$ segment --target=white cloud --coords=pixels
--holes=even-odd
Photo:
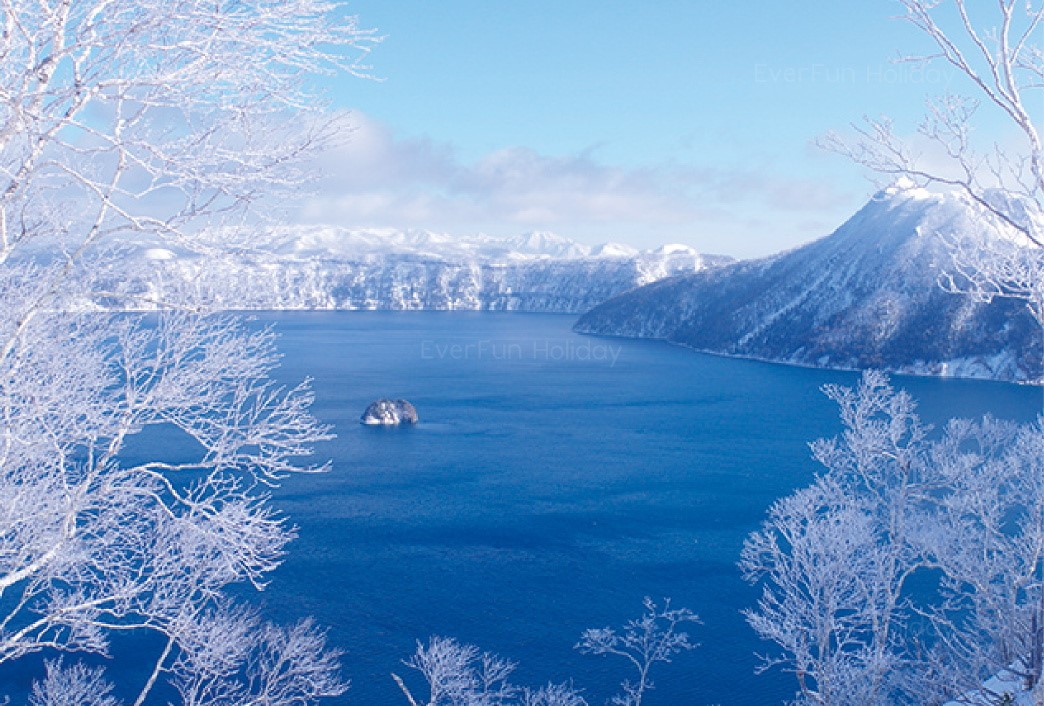
[[[688,242],[706,252],[723,252],[742,256],[768,253],[825,234],[826,230],[807,233],[808,224],[837,216],[837,222],[854,203],[852,194],[840,194],[831,188],[802,180],[789,180],[752,170],[725,170],[674,165],[627,168],[603,164],[588,153],[565,157],[544,155],[523,146],[494,151],[471,163],[458,157],[453,147],[422,138],[400,138],[379,122],[357,112],[351,115],[352,131],[345,144],[323,156],[317,167],[323,174],[312,197],[299,209],[298,220],[311,223],[331,223],[354,227],[423,228],[458,233],[486,232],[505,236],[529,230],[550,230],[590,243],[617,240],[647,247],[667,242]]]

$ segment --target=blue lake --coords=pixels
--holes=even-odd
[[[417,681],[402,664],[422,638],[449,635],[520,662],[515,681],[529,685],[573,680],[593,706],[601,706],[627,674],[623,661],[583,655],[572,649],[584,628],[618,625],[640,614],[644,595],[694,609],[704,622],[691,631],[700,648],[658,668],[647,706],[778,706],[794,694],[792,676],[775,671],[755,677],[756,654],[772,647],[757,640],[739,612],[757,600],[735,567],[743,540],[763,519],[772,501],[809,482],[816,470],[807,443],[841,431],[834,407],[818,389],[825,383],[856,384],[856,373],[818,371],[710,356],[656,342],[590,338],[571,333],[571,316],[474,313],[344,313],[263,314],[254,323],[275,325],[284,357],[278,375],[289,384],[313,377],[317,416],[334,427],[338,437],[318,448],[319,458],[334,461],[327,474],[290,477],[272,498],[301,534],[265,592],[247,597],[262,604],[268,616],[287,623],[311,615],[328,628],[331,642],[345,650],[345,670],[354,685],[341,704],[372,706],[405,704],[389,673]],[[983,382],[895,378],[918,399],[923,416],[937,425],[954,415],[1031,420],[1044,409],[1041,389]],[[134,697],[162,646],[153,639],[124,638],[109,673],[125,696]],[[360,426],[361,410],[377,397],[405,397],[417,405],[422,422],[414,428],[386,429]],[[0,687],[20,704],[41,666],[36,658],[0,671]],[[153,437],[147,451],[165,447]]]
[[[285,621],[311,614],[330,629],[330,640],[346,650],[345,665],[353,685],[345,704],[404,704],[389,672],[407,675],[400,661],[431,634],[450,635],[520,662],[515,680],[526,685],[573,679],[593,705],[603,703],[625,672],[623,663],[579,654],[572,648],[584,628],[621,624],[640,613],[642,596],[666,597],[699,613],[704,624],[691,631],[702,647],[658,668],[648,706],[728,704],[739,706],[778,705],[793,694],[792,676],[773,672],[755,677],[756,655],[772,648],[758,641],[739,613],[756,598],[735,567],[744,537],[761,522],[770,503],[809,481],[816,470],[806,444],[840,430],[833,405],[818,390],[826,382],[855,383],[857,374],[819,371],[708,356],[659,343],[581,337],[570,332],[573,316],[471,313],[294,313],[263,315],[259,321],[276,324],[284,359],[279,375],[289,382],[311,375],[318,395],[314,413],[335,427],[338,438],[318,450],[334,464],[329,474],[290,478],[273,499],[300,529],[300,537],[261,600],[270,615]],[[923,415],[932,422],[989,412],[1005,419],[1030,420],[1043,409],[1040,389],[982,382],[895,378],[918,398]],[[367,403],[378,397],[404,397],[416,404],[423,422],[413,429],[364,428],[357,421]]]

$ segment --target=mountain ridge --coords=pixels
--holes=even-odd
[[[309,227],[276,229],[258,243],[225,252],[196,253],[149,240],[131,245],[108,274],[110,289],[126,302],[150,302],[168,300],[170,292],[188,288],[216,308],[292,310],[479,310],[580,313],[613,296],[663,278],[718,266],[732,260],[723,256],[703,255],[684,245],[642,251],[614,242],[592,247],[552,233],[534,232],[511,238],[498,238],[481,234],[461,237],[427,231]]]
[[[900,185],[877,193],[870,202],[831,235],[780,254],[659,281],[604,302],[582,316],[574,328],[580,333],[661,339],[711,353],[815,367],[847,369],[879,368],[895,372],[1041,383],[1041,332],[1021,302],[997,299],[989,304],[946,291],[938,284],[952,257],[945,236],[978,232],[993,238],[986,221],[972,206],[955,194],[937,194]]]

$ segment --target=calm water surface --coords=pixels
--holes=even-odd
[[[272,615],[285,621],[310,614],[329,627],[332,641],[346,649],[345,664],[354,684],[345,704],[394,704],[404,702],[390,677],[421,637],[449,634],[520,662],[516,681],[528,684],[574,679],[594,705],[609,697],[624,665],[575,652],[573,646],[584,628],[619,624],[640,613],[642,596],[665,597],[697,611],[705,623],[692,631],[702,647],[660,668],[648,705],[777,705],[794,693],[790,677],[775,672],[755,677],[756,653],[771,647],[757,641],[739,613],[756,599],[734,566],[744,537],[761,522],[772,501],[809,481],[816,469],[806,443],[839,432],[834,407],[818,390],[825,382],[855,383],[856,374],[818,371],[711,357],[664,344],[583,337],[570,333],[573,316],[457,313],[294,313],[262,316],[260,322],[276,324],[285,358],[279,375],[289,381],[314,377],[317,416],[334,426],[339,438],[319,450],[333,461],[332,473],[291,479],[276,493],[275,502],[301,529],[288,559],[261,598]],[[1000,384],[896,378],[918,398],[923,415],[936,424],[951,416],[993,415],[1026,421],[1041,411],[1041,390]],[[416,428],[376,429],[357,424],[366,403],[383,396],[409,398],[423,420]]]
[[[792,677],[775,672],[755,677],[756,653],[772,649],[756,639],[739,613],[757,598],[735,566],[744,537],[759,525],[772,501],[809,482],[816,469],[806,443],[840,431],[833,406],[818,390],[824,383],[854,384],[856,375],[712,357],[660,343],[589,338],[570,333],[573,316],[457,313],[288,313],[259,316],[256,325],[276,324],[284,357],[279,376],[289,383],[314,378],[317,416],[334,427],[338,437],[317,450],[333,462],[331,473],[289,478],[273,499],[301,530],[297,541],[260,600],[269,616],[288,623],[310,614],[329,628],[331,641],[346,650],[345,665],[354,687],[341,703],[377,706],[405,703],[388,673],[399,672],[418,640],[436,634],[453,636],[519,662],[517,682],[533,685],[573,679],[594,706],[603,704],[625,673],[623,663],[579,654],[572,648],[584,628],[618,625],[640,613],[642,596],[667,597],[698,612],[705,623],[692,631],[701,648],[659,667],[647,706],[777,706],[793,694]],[[924,416],[936,424],[951,416],[983,415],[1028,421],[1042,410],[1041,390],[1004,384],[896,378],[918,398]],[[162,645],[150,638],[122,638],[109,673],[126,699],[136,695]],[[423,421],[416,428],[384,429],[361,426],[358,417],[370,400],[388,395],[414,401]],[[20,704],[41,666],[37,658],[0,670],[0,686]],[[176,440],[151,438],[138,444],[179,454]]]

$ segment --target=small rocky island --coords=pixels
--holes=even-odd
[[[416,424],[418,420],[418,415],[414,406],[406,400],[379,399],[370,404],[361,417],[361,423],[367,425],[381,425],[390,426],[404,424]]]

